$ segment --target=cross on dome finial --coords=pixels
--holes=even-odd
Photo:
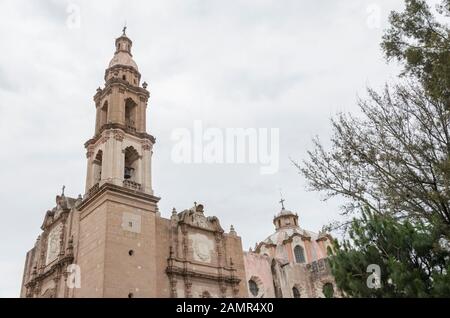
[[[282,211],[283,210],[285,209],[284,205],[285,199],[284,200],[282,193],[280,188],[280,194],[281,200],[278,202],[281,203],[282,207]]]
[[[124,33],[122,35],[126,36],[126,30],[127,28],[126,21],[122,31]]]

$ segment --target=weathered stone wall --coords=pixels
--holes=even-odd
[[[250,252],[244,252],[244,259],[246,279],[246,283],[252,279],[257,283],[259,290],[257,296],[252,295],[249,290],[247,293],[247,296],[253,298],[268,298],[275,297],[275,294],[271,269],[270,256],[262,255]]]
[[[96,202],[87,209],[80,213],[80,218],[79,239],[76,254],[76,264],[80,266],[81,282],[81,288],[73,290],[73,297],[104,297],[104,274],[106,247],[106,238],[107,202]]]
[[[156,296],[157,297],[167,298],[170,297],[171,286],[170,286],[168,277],[166,273],[166,269],[168,264],[166,259],[169,257],[170,243],[170,233],[171,229],[170,224],[170,220],[161,217],[157,217],[156,220],[156,238],[155,238],[157,247],[156,250],[156,284],[158,292]],[[177,284],[177,289],[183,289],[181,284]]]

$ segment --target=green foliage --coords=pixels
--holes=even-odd
[[[348,297],[450,297],[450,283],[448,273],[450,269],[450,248],[448,244],[448,230],[439,226],[421,223],[414,224],[408,221],[401,221],[389,216],[371,213],[367,208],[360,219],[354,219],[349,230],[351,240],[346,240],[340,245],[336,240],[335,245],[335,254],[330,256],[330,265],[338,286]],[[369,264],[377,264],[380,268],[380,288],[370,288],[366,281],[373,272],[367,272]]]
[[[334,288],[332,284],[330,283],[326,283],[325,285],[324,283],[323,289],[322,291],[326,299],[327,298],[333,298],[334,296]]]
[[[310,158],[301,164],[294,163],[308,181],[311,190],[326,192],[327,198],[339,196],[345,199],[344,214],[356,216],[349,223],[348,233],[351,237],[340,244],[336,241],[330,263],[337,285],[348,297],[450,297],[450,97],[450,30],[445,21],[450,15],[450,0],[443,0],[436,13],[422,0],[405,0],[406,7],[404,12],[393,12],[390,17],[390,27],[383,38],[382,48],[388,60],[396,60],[403,65],[401,84],[386,88],[381,94],[369,89],[369,99],[358,101],[363,116],[341,114],[332,121],[334,134],[331,140],[332,148],[325,151],[318,138],[314,140],[314,149],[308,152]],[[366,271],[372,263],[380,267],[380,288],[373,288],[366,279],[375,277]]]
[[[389,214],[421,221],[426,220],[431,223],[436,217],[446,224],[450,224],[450,113],[443,104],[430,100],[423,89],[418,85],[388,87],[382,95],[370,90],[370,99],[359,103],[363,116],[359,118],[349,114],[341,114],[332,121],[334,134],[331,140],[332,148],[326,151],[318,139],[314,140],[315,148],[308,152],[310,158],[298,167],[309,183],[310,189],[325,192],[328,197],[341,196],[345,199],[344,214],[359,213],[362,207],[368,206],[372,211],[382,214]]]
[[[369,89],[369,99],[358,101],[363,116],[354,116],[350,114],[341,114],[332,121],[334,133],[331,151],[326,151],[318,139],[314,140],[315,149],[308,152],[310,159],[297,166],[308,181],[312,190],[323,191],[330,197],[341,196],[348,199],[344,209],[344,213],[358,212],[365,205],[377,213],[385,213],[431,223],[436,216],[445,224],[450,224],[450,109],[448,104],[449,74],[446,70],[450,64],[449,29],[446,25],[436,22],[425,2],[417,0],[406,0],[406,10],[402,13],[393,12],[391,16],[391,27],[384,38],[383,47],[388,58],[396,58],[406,66],[403,76],[407,78],[406,83],[386,88],[382,94]],[[442,13],[449,13],[450,0],[446,0],[442,5]]]
[[[390,27],[383,38],[382,47],[385,54],[388,60],[394,59],[400,62],[404,65],[404,70],[403,75],[411,75],[419,78],[427,92],[433,99],[440,99],[449,109],[450,91],[450,30],[448,26],[439,21],[446,20],[450,15],[450,0],[444,0],[437,9],[438,17],[434,16],[430,8],[424,0],[405,0],[406,8],[404,12],[392,12],[390,18]]]

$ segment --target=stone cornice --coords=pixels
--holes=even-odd
[[[60,213],[57,218],[51,220],[50,222],[48,221],[51,216],[50,215],[51,213],[55,214],[57,212],[47,211],[47,212],[44,218],[43,224],[41,226],[41,230],[44,231],[54,226],[54,224],[59,223],[59,222],[61,219],[63,223],[65,222],[67,218],[69,213],[70,213],[71,209],[63,209]]]
[[[35,285],[40,281],[50,276],[58,270],[62,268],[63,268],[64,265],[73,263],[74,257],[71,253],[70,255],[66,255],[61,258],[57,261],[47,270],[42,273],[38,274],[27,282],[25,285],[27,288]]]
[[[273,243],[260,242],[256,247],[255,250],[256,253],[260,253],[260,250],[263,245],[267,247],[272,247],[276,248],[277,245]]]
[[[92,138],[87,141],[84,145],[86,149],[87,149],[89,145],[95,144],[98,140],[102,138],[102,134],[104,131],[118,129],[122,130],[124,133],[143,139],[151,141],[153,145],[156,141],[155,137],[145,132],[135,132],[128,129],[125,125],[117,123],[109,123],[102,126],[97,134]]]
[[[311,237],[310,236],[306,236],[299,233],[293,233],[293,234],[288,237],[288,238],[283,240],[282,243],[284,245],[288,243],[292,243],[293,239],[293,237],[298,236],[304,241],[311,241]],[[263,245],[267,247],[275,247],[278,245],[274,243],[268,243],[263,241],[258,244],[257,245],[254,252],[259,253],[261,248]]]
[[[105,80],[106,82],[108,73],[112,72],[115,70],[128,70],[133,72],[136,73],[139,79],[141,78],[141,73],[133,67],[128,65],[117,64],[110,67],[105,70],[104,80]],[[130,54],[132,57],[132,54],[131,53],[127,53]]]
[[[177,275],[185,277],[191,277],[207,279],[219,281],[224,281],[231,284],[239,284],[241,280],[232,274],[228,275],[222,275],[218,274],[201,272],[197,271],[189,270],[185,268],[174,266],[168,266],[166,269],[166,273],[169,275]]]
[[[203,212],[195,211],[191,209],[190,210],[186,210],[182,212],[177,215],[178,218],[177,223],[182,226],[190,227],[205,231],[210,232],[216,233],[216,235],[222,235],[225,233],[219,222],[218,218],[215,216],[207,216],[209,217],[204,216]],[[199,219],[204,221],[203,225],[197,224]]]
[[[292,243],[293,239],[293,237],[298,236],[304,241],[311,241],[311,237],[310,236],[306,236],[299,233],[293,233],[292,235],[287,238],[288,239],[283,240],[283,244]]]
[[[112,78],[106,82],[104,89],[98,89],[96,94],[94,95],[95,107],[100,107],[99,103],[102,98],[111,93],[111,88],[115,87],[119,87],[119,89],[127,90],[136,94],[143,100],[147,102],[150,96],[150,92],[146,89],[136,86],[132,85],[125,80],[118,78]]]
[[[152,202],[150,203],[155,203],[159,202],[160,198],[143,192],[137,191],[109,183],[106,183],[101,186],[95,191],[91,193],[85,198],[81,202],[77,207],[79,211],[81,211],[92,202],[101,195],[106,192],[110,191],[125,195],[134,197],[142,200]]]
[[[333,241],[333,239],[331,235],[329,234],[325,234],[316,239],[317,242],[321,241],[325,241],[328,240]]]

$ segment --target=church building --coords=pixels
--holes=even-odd
[[[41,228],[42,232],[26,256],[21,293],[21,297],[46,298],[63,297],[242,297],[321,297],[338,295],[327,261],[327,252],[331,247],[331,237],[325,233],[316,234],[299,228],[298,215],[283,208],[274,218],[275,232],[247,253],[243,251],[241,239],[232,226],[228,232],[223,229],[217,217],[209,215],[201,203],[179,212],[173,209],[170,219],[161,217],[158,207],[159,197],[155,196],[152,184],[152,156],[155,138],[147,132],[146,115],[150,93],[145,82],[141,83],[141,75],[131,53],[132,43],[123,29],[123,34],[116,39],[114,55],[105,72],[103,88],[98,88],[94,97],[96,116],[94,136],[85,143],[87,163],[85,194],[73,199],[62,193],[57,195],[54,208],[46,212]]]

